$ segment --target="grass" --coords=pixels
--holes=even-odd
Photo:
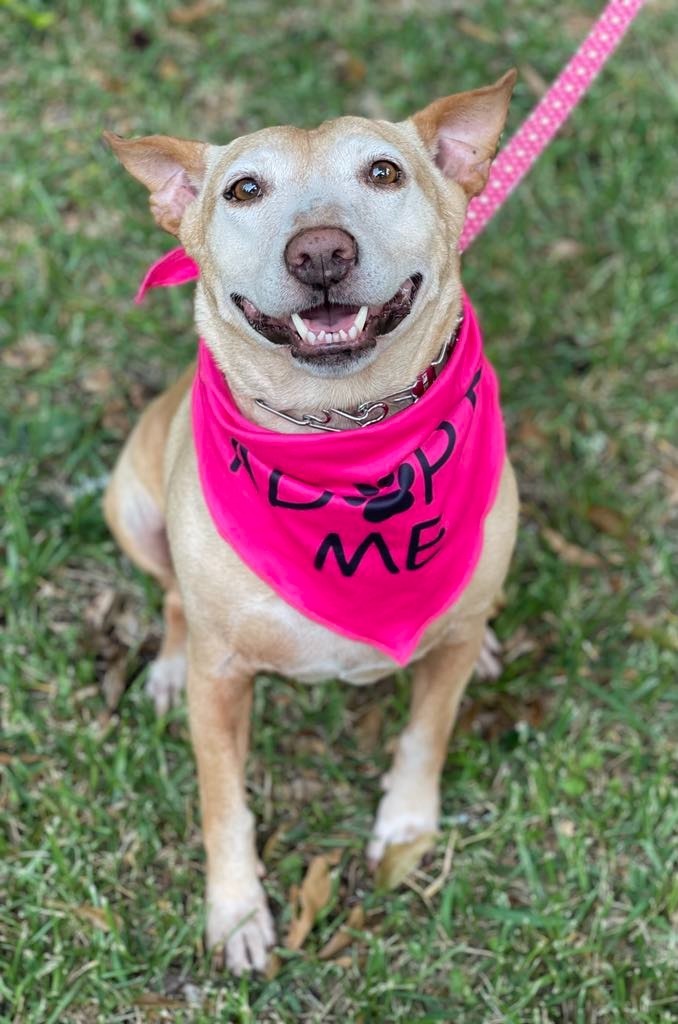
[[[104,126],[129,134],[155,131],[224,140],[270,123],[310,123],[346,111],[399,118],[441,93],[484,83],[513,63],[524,69],[508,126],[513,130],[535,102],[529,70],[551,80],[601,5],[486,0],[474,5],[402,2],[289,5],[235,2],[189,25],[171,20],[176,3],[63,0],[55,5],[4,3],[5,178],[0,203],[4,219],[1,342],[4,660],[0,671],[3,738],[0,853],[0,1020],[24,1024],[171,1021],[523,1024],[669,1024],[678,1014],[675,761],[678,619],[675,614],[677,461],[675,388],[678,202],[674,161],[678,106],[676,14],[668,0],[651,3],[585,103],[465,261],[465,281],[483,318],[490,351],[501,376],[507,422],[523,498],[521,537],[497,628],[507,647],[507,665],[499,684],[473,684],[445,767],[442,832],[435,854],[399,891],[375,893],[362,858],[390,740],[403,724],[407,700],[406,676],[361,691],[258,680],[250,784],[280,934],[290,920],[289,895],[314,853],[340,850],[331,899],[301,954],[285,954],[276,978],[233,980],[211,966],[202,946],[202,865],[194,769],[183,710],[158,723],[143,693],[144,671],[158,644],[159,596],[153,586],[122,561],[100,519],[100,496],[106,474],[139,408],[178,372],[194,350],[189,289],[159,294],[135,310],[130,300],[145,266],[172,243],[153,229],[142,193],[97,141]],[[338,962],[323,962],[316,954],[358,901],[366,910],[365,924]],[[563,558],[549,528],[600,560],[587,569]],[[101,695],[104,678],[109,692],[124,679],[132,683],[112,713]],[[443,871],[447,844],[453,844],[452,869],[431,899],[421,894]],[[356,728],[370,714],[378,742],[358,744]]]

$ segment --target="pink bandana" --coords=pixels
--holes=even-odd
[[[254,424],[241,414],[206,344],[201,339],[192,396],[193,431],[203,494],[217,530],[244,562],[291,605],[334,631],[375,646],[403,665],[409,660],[427,626],[460,596],[476,567],[482,549],[484,520],[494,501],[505,457],[505,440],[495,373],[483,353],[480,329],[471,304],[465,296],[463,320],[454,350],[438,379],[414,405],[375,425],[331,434],[283,434]],[[174,250],[165,276],[161,260],[149,270],[136,300],[150,287],[178,283],[197,275],[197,266]]]

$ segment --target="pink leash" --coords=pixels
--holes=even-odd
[[[464,251],[481,232],[520,182],[584,95],[619,43],[644,4],[645,0],[610,0],[589,34],[556,80],[514,136],[493,162],[487,187],[483,193],[471,201],[460,240],[460,251]],[[199,268],[180,247],[167,253],[149,268],[134,299],[137,304],[141,302],[146,291],[151,288],[182,283],[198,278]]]
[[[577,105],[620,42],[643,5],[644,0],[611,0],[579,48],[533,111],[507,145],[501,151],[492,165],[488,184],[484,192],[471,201],[460,240],[460,251],[464,251],[482,231],[520,182]]]

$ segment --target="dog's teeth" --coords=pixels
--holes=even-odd
[[[316,335],[314,332],[308,331],[307,330],[306,339],[308,342],[312,343],[316,341]]]
[[[357,329],[357,333],[361,331],[365,325],[368,313],[368,306],[365,305],[360,308],[359,312],[356,317],[353,326]]]
[[[344,342],[348,341],[348,335],[346,331],[342,329],[342,330],[339,331],[339,338]]]
[[[327,336],[325,331],[321,330],[318,334],[317,336],[317,340],[321,343],[325,341]]]
[[[291,316],[292,321],[297,332],[302,340],[306,340],[307,335],[308,331],[301,317],[297,313],[293,313]]]
[[[348,337],[352,342],[357,338],[358,334],[358,330],[354,323],[348,332]]]

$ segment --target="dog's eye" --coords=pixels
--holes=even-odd
[[[247,202],[262,195],[262,189],[258,182],[251,178],[244,178],[238,180],[231,186],[224,191],[223,196],[227,201],[235,200],[241,202]]]
[[[396,183],[400,180],[402,173],[399,167],[394,163],[388,160],[380,160],[373,163],[369,170],[369,179],[373,184],[382,185],[391,185]]]

